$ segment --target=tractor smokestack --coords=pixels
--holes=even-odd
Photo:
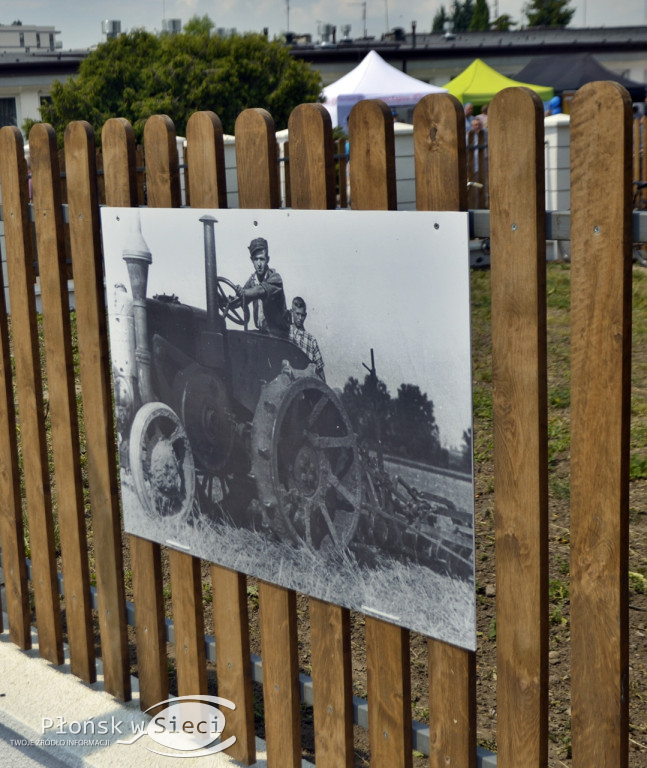
[[[218,328],[219,309],[218,294],[218,279],[216,255],[215,236],[214,226],[217,221],[214,217],[206,215],[199,219],[203,223],[204,233],[205,269],[207,314],[208,328],[214,330]]]

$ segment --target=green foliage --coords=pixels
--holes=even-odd
[[[454,25],[454,32],[460,32],[469,31],[475,9],[473,0],[463,0],[463,3],[458,0],[453,0],[451,14],[450,18]]]
[[[629,581],[631,589],[635,592],[639,594],[644,594],[647,590],[647,580],[642,573],[638,572],[629,571]]]
[[[549,612],[550,624],[558,626],[567,626],[568,620],[564,614],[564,610],[570,599],[570,591],[567,584],[559,579],[549,579],[549,592],[550,614]]]
[[[474,8],[474,12],[472,18],[469,28],[470,31],[485,31],[490,28],[489,15],[490,14],[489,7],[486,0],[476,0]]]
[[[205,35],[209,35],[214,27],[215,25],[208,15],[205,15],[201,17],[195,16],[190,19],[184,27],[184,31],[186,34]]]
[[[449,14],[448,15],[444,5],[441,5],[439,9],[435,13],[432,23],[432,33],[440,33],[444,32],[444,23],[450,20]]]
[[[495,31],[507,31],[511,30],[513,26],[516,26],[517,22],[508,14],[504,14],[495,19],[490,28]]]
[[[531,0],[524,8],[524,12],[528,20],[528,27],[559,28],[564,28],[569,24],[575,12],[575,8],[569,8],[570,0]]]
[[[185,135],[188,118],[196,111],[211,110],[219,114],[225,133],[233,133],[235,121],[239,113],[249,107],[265,108],[270,112],[278,129],[286,127],[290,112],[299,104],[318,100],[321,89],[320,75],[304,62],[292,58],[287,47],[277,41],[269,41],[261,34],[234,35],[226,38],[210,35],[212,24],[208,17],[195,18],[188,22],[183,33],[155,35],[140,29],[104,42],[82,62],[78,77],[53,86],[51,102],[41,108],[42,119],[54,126],[61,141],[65,125],[74,120],[85,120],[93,126],[99,140],[101,127],[111,117],[124,117],[132,123],[138,141],[142,140],[145,122],[153,114],[166,114],[171,118],[179,135]]]

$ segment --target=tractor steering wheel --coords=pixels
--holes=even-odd
[[[237,325],[247,326],[250,316],[248,304],[242,302],[236,292],[236,286],[232,281],[220,275],[217,279],[217,285],[219,306],[224,318],[227,318]],[[224,286],[230,289],[230,291],[226,291]]]

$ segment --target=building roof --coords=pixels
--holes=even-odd
[[[65,51],[57,50],[55,51],[44,51],[35,53],[0,51],[0,73],[4,76],[16,76],[28,74],[51,74],[63,76],[76,74],[82,61],[86,58],[89,52],[88,50],[75,50]]]
[[[295,45],[291,50],[293,57],[306,59],[316,65],[320,62],[350,59],[362,60],[368,49],[374,49],[393,60],[399,57],[408,59],[430,57],[455,58],[518,55],[532,56],[543,54],[584,51],[589,52],[639,51],[644,53],[647,49],[647,26],[624,27],[545,29],[533,28],[507,31],[461,32],[453,35],[409,33],[403,35],[401,40],[389,39],[377,40],[370,38],[321,46],[313,45]]]

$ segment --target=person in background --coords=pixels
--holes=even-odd
[[[484,104],[481,109],[481,111],[479,115],[483,129],[487,130],[488,110],[490,104]]]
[[[306,331],[304,325],[307,316],[306,303],[302,297],[298,296],[292,300],[291,315],[292,321],[290,327],[289,337],[298,347],[304,351],[314,365],[317,376],[323,381],[325,381],[324,364],[316,338]]]
[[[466,134],[471,128],[472,122],[474,118],[473,105],[468,102],[464,105],[465,121],[465,126]]]

